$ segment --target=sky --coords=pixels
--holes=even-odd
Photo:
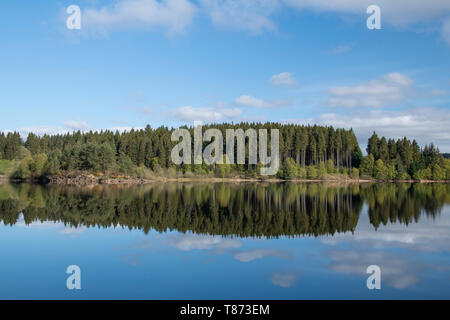
[[[205,122],[274,121],[288,123],[329,125],[346,128],[353,128],[362,148],[373,131],[391,138],[407,137],[416,140],[422,145],[433,142],[444,152],[450,152],[450,1],[446,0],[203,0],[121,0],[19,1],[5,0],[0,3],[0,131],[19,131],[25,138],[28,132],[55,134],[77,130],[124,129],[164,126],[174,127],[199,121]],[[381,8],[381,29],[368,30],[366,8],[374,3]],[[66,22],[70,15],[65,11],[71,4],[81,8],[81,29],[68,30]]]

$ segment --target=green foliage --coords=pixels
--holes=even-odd
[[[301,179],[306,179],[308,176],[307,169],[304,167],[300,167],[298,171],[298,178]]]
[[[122,173],[128,174],[132,173],[134,166],[133,162],[132,161],[129,157],[124,154],[120,154],[117,161],[118,171]]]
[[[61,169],[60,165],[61,151],[57,150],[49,156],[45,165],[44,166],[44,175],[48,177],[56,175],[59,173]]]
[[[34,156],[32,161],[29,165],[30,173],[31,171],[32,176],[37,177],[41,177],[44,173],[44,166],[46,165],[47,161],[47,156],[44,154],[38,154]]]
[[[23,146],[19,146],[16,153],[15,159],[20,160],[22,160],[31,156],[32,156],[31,152]]]
[[[433,180],[445,180],[446,178],[446,173],[445,169],[441,168],[438,164],[435,164],[432,168],[432,176]]]
[[[17,132],[9,132],[6,136],[5,138],[3,135],[3,141],[1,144],[3,148],[3,152],[2,153],[4,157],[2,158],[9,160],[13,160],[18,158],[19,154],[19,149],[22,145],[22,141],[19,133]]]
[[[292,158],[288,158],[285,162],[281,171],[282,173],[282,178],[287,179],[293,179],[297,177],[298,169],[298,167],[295,162]]]
[[[356,168],[352,168],[351,177],[354,179],[359,179],[359,169]]]
[[[0,159],[9,160],[24,160],[32,157],[34,162],[29,169],[31,177],[54,175],[67,170],[81,170],[108,174],[116,171],[128,174],[136,174],[136,167],[145,167],[160,175],[169,173],[168,169],[177,170],[177,174],[216,175],[222,177],[233,175],[258,177],[262,164],[249,164],[248,151],[245,156],[245,164],[223,165],[199,165],[187,164],[175,165],[170,159],[170,152],[175,143],[170,140],[173,129],[164,126],[154,129],[148,126],[142,130],[133,130],[121,133],[108,131],[65,134],[52,136],[46,135],[40,136],[30,133],[24,143],[17,132],[0,133]],[[396,140],[380,137],[374,132],[367,145],[368,156],[363,158],[353,130],[337,129],[329,127],[273,123],[243,123],[233,124],[211,124],[203,126],[203,131],[213,128],[220,130],[224,138],[227,129],[269,129],[278,129],[280,134],[280,167],[278,175],[287,179],[300,178],[320,178],[330,174],[354,175],[354,168],[358,168],[361,176],[377,176],[386,179],[405,179],[422,176],[447,177],[448,166],[444,164],[442,156],[434,145],[427,145],[422,151],[416,141],[410,141],[405,138]],[[376,160],[382,160],[384,167],[376,168]],[[194,127],[185,127],[193,136]],[[245,150],[249,149],[249,140],[245,140]],[[21,175],[28,175],[27,171],[23,166]],[[46,161],[42,156],[35,159],[39,155],[47,155]],[[425,170],[430,169],[431,173]]]
[[[378,159],[375,164],[374,173],[376,179],[383,180],[387,180],[390,178],[390,174],[389,169],[390,168],[386,167],[381,159]]]
[[[417,180],[421,180],[432,179],[432,172],[431,168],[425,168],[427,169],[416,170],[418,171],[414,172],[413,178]]]
[[[371,154],[370,154],[364,158],[361,164],[360,169],[361,174],[364,175],[372,176],[374,175],[375,163],[374,156]]]
[[[216,171],[217,175],[223,178],[230,174],[232,169],[231,170],[231,165],[226,163],[226,157],[224,154],[223,159],[223,164],[218,164],[216,167]],[[261,167],[261,165],[259,162],[258,167]]]
[[[444,158],[444,167],[446,174],[446,180],[450,180],[450,160],[446,158],[445,160]]]
[[[5,175],[9,174],[13,167],[13,161],[2,159],[4,160],[0,160],[0,175]]]
[[[316,167],[312,166],[308,166],[307,169],[307,178],[310,179],[317,179],[319,177],[318,174],[318,169],[317,171]]]
[[[421,150],[418,144],[415,140],[411,142],[406,137],[396,141],[390,138],[388,142],[383,136],[380,140],[374,131],[372,136],[369,138],[367,150],[370,155],[363,160],[360,168],[362,174],[375,176],[378,179],[386,180],[387,179],[410,179],[412,177],[419,180],[426,179],[444,179],[447,175],[443,163],[444,160],[438,149],[433,144],[427,145]],[[370,158],[371,155],[377,163],[379,159],[383,162],[384,168],[380,163],[378,168],[376,168],[376,163],[371,174],[370,171],[372,162]]]
[[[65,155],[65,169],[72,170],[85,170],[106,172],[115,168],[116,163],[115,154],[111,146],[105,143],[101,144],[93,143],[90,142],[82,145],[74,145]]]
[[[321,162],[318,167],[317,173],[319,178],[321,178],[325,177],[327,173],[327,169],[325,165],[325,163]]]
[[[32,173],[30,169],[30,165],[31,166],[33,162],[33,158],[30,156],[21,161],[18,166],[14,175],[15,178],[20,179],[28,179],[32,177]]]
[[[331,174],[334,173],[335,173],[335,169],[334,162],[330,159],[328,159],[326,163],[326,171]]]

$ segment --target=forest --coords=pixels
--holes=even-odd
[[[148,126],[144,129],[124,132],[102,131],[77,132],[55,135],[44,135],[40,136],[30,133],[24,140],[18,132],[0,133],[0,175],[22,180],[41,179],[64,174],[85,172],[99,176],[126,176],[150,179],[157,177],[177,178],[202,176],[211,177],[258,177],[260,164],[232,164],[203,165],[187,164],[175,165],[171,160],[170,155],[172,148],[178,143],[171,141],[171,135],[174,129],[163,126],[156,128]],[[443,157],[438,148],[432,144],[421,147],[415,140],[411,141],[406,138],[396,140],[379,136],[374,132],[367,142],[367,156],[363,155],[353,130],[336,129],[331,126],[310,126],[274,123],[242,123],[205,124],[204,129],[213,128],[219,129],[225,135],[225,129],[279,129],[280,137],[280,157],[281,163],[277,177],[283,179],[315,179],[340,178],[388,180],[450,180],[450,160]],[[183,127],[193,133],[194,127]],[[248,140],[245,147],[248,151]]]

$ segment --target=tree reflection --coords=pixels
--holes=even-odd
[[[339,186],[312,183],[308,184],[283,183],[277,184],[183,184],[179,183],[138,186],[99,186],[91,188],[78,188],[55,186],[48,187],[25,184],[0,186],[0,221],[8,225],[14,225],[19,219],[22,212],[25,223],[50,221],[59,222],[71,227],[106,227],[117,226],[143,230],[146,234],[152,229],[162,232],[169,230],[217,235],[232,235],[244,237],[270,237],[310,235],[314,236],[327,235],[355,230],[364,202],[368,204],[370,221],[376,228],[381,224],[400,222],[406,224],[417,222],[422,213],[433,216],[439,213],[444,204],[450,202],[449,184],[382,184]]]

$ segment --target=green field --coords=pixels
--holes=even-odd
[[[7,160],[0,160],[0,175],[6,175],[10,173],[13,168],[14,164],[13,161]]]

